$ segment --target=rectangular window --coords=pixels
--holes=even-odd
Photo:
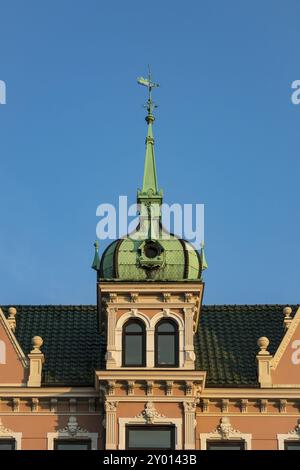
[[[207,441],[207,450],[245,450],[245,446],[244,441],[223,441],[219,440],[221,441]]]
[[[130,450],[133,449],[150,449],[171,450],[175,449],[175,426],[153,426],[141,425],[139,426],[126,426],[126,449]]]
[[[300,441],[285,441],[285,450],[300,450]]]
[[[0,450],[15,450],[15,439],[4,439],[0,438]]]
[[[58,439],[54,441],[54,450],[91,450],[91,442],[90,440],[68,439]]]

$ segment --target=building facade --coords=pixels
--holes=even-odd
[[[143,184],[136,197],[140,207],[140,219],[137,228],[127,236],[110,244],[100,258],[96,242],[93,266],[97,274],[97,304],[89,306],[26,305],[4,306],[0,309],[0,449],[49,450],[73,449],[78,450],[168,449],[207,450],[232,449],[238,450],[267,449],[273,450],[300,449],[300,310],[299,306],[259,305],[203,305],[204,285],[202,274],[206,266],[203,246],[199,253],[190,243],[164,231],[161,222],[162,191],[158,189],[154,152],[153,123],[153,104],[150,92],[148,102],[146,150]]]

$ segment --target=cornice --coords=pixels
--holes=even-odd
[[[34,388],[28,387],[0,387],[0,396],[9,398],[10,397],[38,397],[36,398],[45,397],[55,398],[84,397],[97,397],[99,396],[95,388],[89,387],[85,388],[67,387],[38,387]]]

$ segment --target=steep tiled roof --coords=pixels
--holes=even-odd
[[[282,305],[216,305],[214,306],[203,306],[198,331],[195,337],[196,361],[196,369],[207,371],[206,387],[229,387],[258,386],[256,373],[257,369],[255,357],[258,351],[257,339],[262,336],[267,336],[270,341],[269,352],[275,352],[284,334],[283,323]],[[16,335],[25,353],[28,354],[31,348],[31,338],[35,335],[43,336],[44,344],[42,348],[45,355],[45,359],[43,382],[45,386],[93,386],[94,370],[103,368],[104,364],[105,345],[97,331],[97,314],[96,307],[92,305],[74,306],[59,305],[17,306],[17,322]],[[3,305],[2,309],[7,316],[8,307]],[[293,315],[298,307],[292,305]]]
[[[256,356],[258,352],[257,339],[262,336],[266,336],[270,341],[268,349],[271,354],[275,353],[284,335],[283,320],[283,306],[279,305],[214,305],[210,306],[203,306],[198,331],[195,338],[195,346],[197,359],[196,368],[200,370],[207,370],[206,387],[229,387],[258,386],[257,375]],[[294,316],[297,307],[292,306]]]
[[[70,306],[66,305],[16,305],[17,310],[16,323],[17,321],[16,336],[24,352],[28,354],[31,348],[31,338],[36,335],[42,336],[44,343],[41,349],[45,355],[45,363],[43,369],[43,384],[48,385],[61,386],[65,385],[76,386],[91,386],[94,382],[94,368],[101,368],[101,361],[104,355],[104,347],[97,331],[97,314],[95,305]],[[7,314],[8,306],[2,306],[3,313]]]

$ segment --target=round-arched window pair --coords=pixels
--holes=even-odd
[[[179,360],[178,359],[179,355],[178,326],[173,320],[162,319],[156,326],[155,331],[155,367],[178,367]],[[122,357],[122,362],[124,367],[146,367],[146,331],[144,322],[135,319],[131,319],[123,326]]]

